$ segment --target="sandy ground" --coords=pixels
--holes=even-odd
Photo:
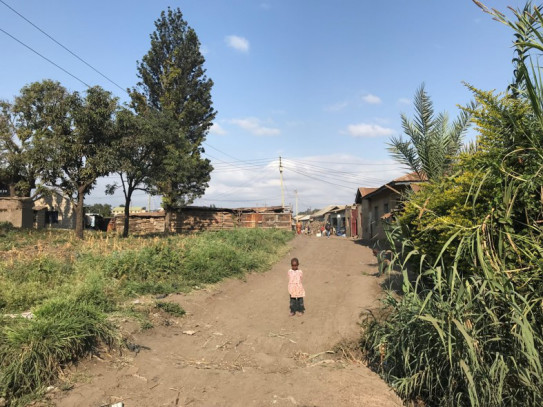
[[[375,259],[369,249],[345,238],[296,237],[291,243],[289,253],[279,260],[269,272],[249,275],[245,280],[231,279],[213,287],[183,295],[171,295],[165,300],[179,303],[188,313],[183,318],[172,318],[169,326],[157,326],[151,330],[133,333],[132,341],[149,348],[136,352],[126,352],[102,359],[93,358],[80,364],[74,371],[77,382],[72,391],[55,393],[52,400],[58,406],[102,406],[122,401],[125,407],[186,406],[302,406],[310,407],[347,406],[402,406],[401,402],[383,381],[361,363],[330,353],[322,353],[333,349],[341,341],[358,338],[360,314],[369,308],[375,308],[381,291],[380,280],[370,275],[376,272]],[[306,315],[289,317],[287,275],[291,257],[298,257],[304,276]]]

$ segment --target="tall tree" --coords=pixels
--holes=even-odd
[[[124,107],[116,114],[116,126],[117,138],[112,153],[116,162],[116,171],[120,178],[120,184],[116,183],[106,186],[106,194],[112,194],[118,189],[122,189],[125,201],[123,237],[127,237],[129,232],[129,213],[133,193],[137,190],[151,192],[152,178],[154,172],[164,154],[160,129],[157,123],[157,119],[151,113],[137,115]]]
[[[151,35],[151,48],[138,65],[138,75],[140,79],[137,88],[131,89],[132,105],[138,113],[151,109],[162,114],[163,124],[162,128],[169,130],[163,133],[164,156],[154,174],[154,185],[158,193],[163,196],[163,205],[166,212],[166,232],[170,231],[171,211],[190,203],[197,197],[203,194],[209,180],[212,167],[208,159],[203,159],[201,155],[204,151],[202,144],[217,112],[212,107],[211,93],[212,80],[207,78],[203,66],[205,60],[200,51],[200,43],[194,30],[188,26],[179,9],[173,10],[168,8],[167,12],[162,12],[160,18],[155,21],[155,30]]]
[[[114,122],[113,118],[118,106],[116,98],[112,97],[110,93],[99,87],[92,87],[87,90],[85,97],[76,92],[70,94],[58,83],[57,88],[65,95],[59,103],[64,107],[59,114],[48,124],[52,131],[41,134],[37,142],[42,153],[40,163],[43,168],[42,177],[49,184],[60,187],[64,194],[72,199],[75,207],[76,217],[76,235],[83,239],[84,217],[84,198],[93,188],[98,177],[107,175],[114,169],[115,163],[112,158],[111,147],[115,139]]]
[[[451,125],[447,113],[434,114],[433,104],[422,83],[415,95],[414,104],[416,114],[413,121],[402,114],[401,119],[404,132],[408,139],[404,140],[401,136],[390,138],[388,150],[396,160],[418,174],[420,178],[436,179],[445,174],[450,167],[452,161],[462,147],[462,139],[470,124],[471,115],[468,109],[462,110],[458,118]]]

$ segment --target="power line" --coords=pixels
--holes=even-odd
[[[340,163],[343,165],[349,165],[370,166],[398,166],[398,164],[394,163],[381,163],[383,164],[377,163],[353,163],[345,162],[341,161]],[[290,160],[296,162],[313,164],[316,161],[317,163],[324,164],[338,164],[338,162],[323,161],[319,160],[301,160],[294,158],[292,159],[288,157],[282,157],[285,159]]]
[[[351,176],[359,177],[361,172],[352,172],[340,170],[328,167],[321,166],[314,164],[306,163],[302,162],[302,163],[292,160],[286,159],[287,163],[291,163],[296,167],[300,166],[301,167],[310,167],[313,171],[315,168],[320,170],[324,170],[328,172],[332,172],[340,174],[345,174]],[[362,170],[364,174],[369,173],[374,173],[378,172],[380,173],[386,171],[398,171],[394,168],[392,169],[384,169],[373,171]]]
[[[80,82],[86,86],[86,87],[91,88],[91,86],[79,78],[51,60],[46,57],[26,44],[1,28],[0,27],[0,31],[1,31],[8,36],[36,54],[50,63],[61,70]]]
[[[46,32],[32,22],[4,1],[0,0],[1,3],[3,4],[31,25],[49,38],[58,45],[89,67],[93,70],[111,83],[116,86],[124,92],[128,93],[127,89],[123,88],[104,74],[80,57],[75,53],[62,44]]]
[[[340,187],[351,190],[353,189],[353,187],[339,184],[330,182],[304,173],[302,172],[300,172],[291,168],[285,167],[286,168],[293,172],[306,177],[319,181],[332,185],[339,187]]]
[[[261,174],[257,174],[257,175],[251,178],[247,181],[243,183],[233,187],[230,191],[224,192],[220,192],[215,196],[222,198],[232,195],[237,191],[241,189],[246,187],[247,185],[252,184],[259,178],[261,178]]]
[[[381,184],[385,183],[382,178],[368,177],[350,175],[346,175],[340,174],[343,183],[352,184],[358,186],[362,183],[377,183]],[[314,175],[314,173],[319,176],[323,178],[331,178],[336,181],[337,177],[328,173],[330,172],[317,169],[298,168],[298,167],[288,165],[284,167],[286,168],[299,173],[308,174]]]

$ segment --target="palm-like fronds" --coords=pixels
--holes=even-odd
[[[401,117],[402,127],[407,140],[400,137],[391,137],[388,149],[394,159],[418,174],[420,178],[436,179],[445,174],[450,166],[451,160],[461,149],[463,137],[470,123],[471,115],[468,110],[463,110],[455,121],[450,125],[447,113],[434,114],[433,104],[423,85],[417,89],[414,100],[415,116],[413,120],[402,114]]]

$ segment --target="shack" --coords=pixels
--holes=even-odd
[[[201,231],[208,231],[227,230],[237,228],[274,228],[287,230],[291,229],[292,214],[288,208],[278,207],[243,208],[223,208],[192,206],[187,206],[173,213],[171,217],[171,230],[177,233],[191,233]],[[163,233],[165,229],[165,211],[156,212],[130,213],[130,233],[137,234]],[[124,215],[114,217],[115,228],[120,234],[124,231]]]
[[[393,180],[386,184],[378,188],[359,197],[357,192],[357,204],[361,204],[362,228],[362,238],[367,241],[381,241],[385,239],[385,233],[384,224],[390,220],[394,211],[398,210],[405,195],[411,191],[416,191],[420,189],[420,184],[427,181],[421,178],[415,173],[411,173]]]

